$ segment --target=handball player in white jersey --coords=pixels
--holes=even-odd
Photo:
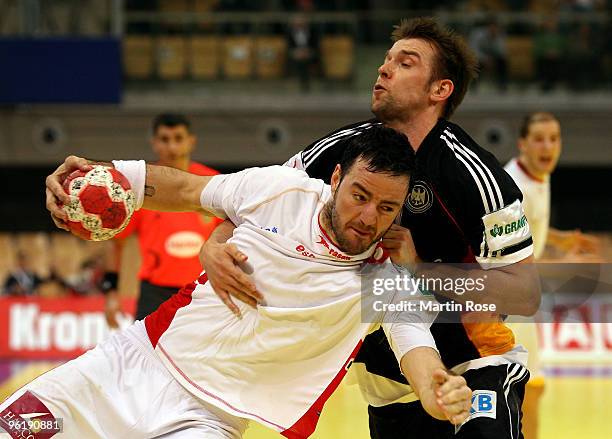
[[[523,206],[532,234],[535,257],[537,261],[594,262],[599,259],[599,242],[596,237],[576,231],[562,231],[550,227],[550,177],[557,165],[562,147],[561,125],[556,116],[548,112],[535,112],[525,116],[520,128],[518,143],[519,155],[508,162],[504,168],[512,177],[523,194]],[[526,439],[537,439],[539,408],[539,402],[545,386],[544,378],[541,369],[536,327],[534,323],[509,323],[518,343],[524,345],[529,352],[528,368],[531,376],[525,388],[525,397],[523,403],[523,432]],[[543,257],[547,246],[549,251],[558,257]]]
[[[377,257],[376,244],[392,223],[404,203],[414,159],[404,136],[388,128],[374,128],[366,135],[357,137],[332,174],[331,187],[299,170],[282,167],[256,168],[229,175],[203,177],[138,162],[112,162],[130,181],[142,206],[152,210],[206,210],[227,217],[237,225],[231,242],[250,256],[243,268],[251,273],[259,291],[265,292],[266,302],[253,309],[243,305],[242,319],[237,319],[207,283],[205,274],[164,303],[159,309],[82,356],[34,380],[0,405],[0,425],[14,437],[25,434],[10,420],[35,415],[63,419],[63,438],[241,437],[249,419],[262,423],[289,438],[308,437],[314,430],[326,399],[344,376],[371,324],[361,323],[361,266]],[[383,325],[403,372],[410,381],[431,416],[460,424],[468,415],[471,393],[463,378],[446,373],[428,328],[435,315],[413,311]],[[57,200],[68,201],[60,186],[64,177],[76,168],[86,170],[88,161],[70,156],[47,180],[47,206],[60,228],[64,217]],[[392,263],[378,261],[377,270],[393,270]],[[43,432],[31,437],[43,438]]]

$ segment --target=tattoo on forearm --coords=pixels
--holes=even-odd
[[[89,165],[99,165],[107,167],[114,168],[114,166],[112,162],[110,162],[99,160],[91,159],[87,159]]]
[[[145,185],[145,196],[149,197],[153,197],[154,196],[156,191],[154,186]]]

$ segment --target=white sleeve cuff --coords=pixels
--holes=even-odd
[[[144,202],[144,190],[146,178],[146,164],[144,160],[113,160],[112,162],[116,170],[125,176],[129,182],[136,199],[136,210],[140,209]]]
[[[223,186],[229,175],[220,174],[222,175],[216,175],[211,178],[200,194],[200,203],[203,209],[215,215],[216,217],[226,219],[227,215],[223,208],[224,205],[223,200]]]
[[[430,325],[427,323],[383,323],[382,325],[399,365],[403,356],[408,352],[418,347],[429,347],[437,351],[435,341],[430,331]]]

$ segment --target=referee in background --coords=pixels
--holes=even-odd
[[[193,212],[160,212],[141,209],[135,212],[126,229],[115,238],[117,256],[121,264],[130,267],[130,262],[120,259],[126,237],[133,235],[138,237],[141,260],[139,272],[140,286],[135,319],[139,321],[155,310],[183,286],[199,276],[202,268],[198,258],[199,249],[219,223],[220,219]],[[191,129],[191,122],[183,114],[164,113],[153,118],[152,127],[151,146],[157,157],[155,164],[176,168],[198,175],[217,175],[217,171],[205,165],[191,161],[191,156],[195,148],[197,140]],[[120,310],[119,294],[116,289],[106,295],[106,318],[110,327],[118,327],[117,314]]]

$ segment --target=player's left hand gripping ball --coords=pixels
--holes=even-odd
[[[123,230],[127,225],[135,209],[135,196],[128,181],[123,174],[112,168],[101,166],[94,166],[88,173],[78,170],[69,175],[63,184],[64,191],[73,197],[72,203],[61,206],[67,215],[66,224],[72,233],[86,240],[101,241],[110,239]]]

